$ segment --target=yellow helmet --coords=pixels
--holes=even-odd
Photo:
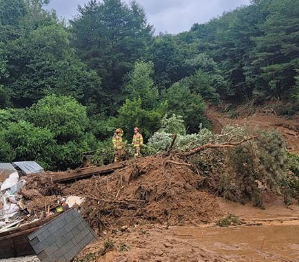
[[[115,131],[115,133],[120,135],[121,137],[123,134],[123,130],[121,128],[117,128]]]

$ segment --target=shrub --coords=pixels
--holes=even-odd
[[[217,222],[216,224],[221,227],[236,226],[241,224],[239,217],[233,215],[229,213],[226,217],[222,218],[218,221]]]

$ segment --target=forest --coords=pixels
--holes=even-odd
[[[78,167],[85,152],[95,152],[95,160],[99,163],[106,163],[112,160],[111,138],[116,128],[122,127],[128,149],[135,125],[139,127],[148,145],[143,148],[145,156],[164,148],[158,142],[159,134],[176,132],[193,141],[199,131],[209,132],[210,124],[205,114],[205,105],[225,103],[234,106],[250,102],[253,107],[277,101],[283,102],[276,110],[280,115],[292,115],[299,111],[299,0],[252,0],[250,5],[238,8],[204,24],[194,24],[190,30],[176,35],[164,33],[156,34],[153,26],[148,23],[144,8],[134,1],[129,5],[120,0],[90,0],[85,6],[79,6],[76,16],[69,22],[59,19],[54,11],[47,11],[48,0],[0,0],[0,161],[7,162],[22,160],[35,160],[48,170],[61,170]]]

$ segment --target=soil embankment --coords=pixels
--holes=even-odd
[[[206,110],[206,114],[210,121],[212,125],[214,132],[218,133],[227,125],[245,125],[248,127],[253,129],[257,127],[261,129],[272,130],[274,129],[280,132],[286,142],[288,151],[299,155],[299,119],[288,119],[276,115],[271,112],[267,113],[262,111],[261,112],[257,111],[255,114],[245,117],[229,118],[227,114],[221,112],[214,107],[210,107]]]

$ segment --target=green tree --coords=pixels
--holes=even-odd
[[[116,105],[120,105],[120,103],[123,99],[122,95],[123,77],[133,68],[135,61],[145,56],[146,48],[151,39],[152,33],[152,27],[148,25],[144,11],[134,0],[129,6],[120,0],[105,0],[102,2],[91,0],[85,5],[79,8],[79,14],[75,19],[71,21],[71,31],[73,35],[73,42],[80,57],[84,61],[102,77],[103,83],[103,88],[106,93],[104,97],[108,113],[116,113]]]
[[[4,108],[10,105],[10,101],[11,95],[9,90],[0,84],[0,108]]]
[[[267,14],[267,18],[259,27],[263,34],[260,36],[255,38],[256,47],[253,51],[253,64],[256,67],[261,69],[256,72],[260,73],[255,79],[261,84],[258,90],[262,91],[266,97],[268,95],[273,97],[280,98],[289,97],[291,88],[295,83],[295,69],[299,59],[298,55],[299,49],[298,37],[299,35],[298,27],[299,19],[299,8],[297,0],[290,0],[278,1],[280,0],[268,1],[264,0],[259,3],[263,9],[263,12]]]
[[[188,75],[186,68],[184,63],[186,59],[181,51],[183,43],[181,45],[177,44],[174,37],[170,35],[161,35],[156,37],[155,37],[154,41],[150,48],[150,57],[154,64],[155,80],[158,84],[160,88],[169,87],[173,83]]]
[[[151,62],[145,63],[147,62],[136,62],[134,69],[129,75],[129,81],[125,87],[128,94],[128,99],[136,99],[140,98],[142,102],[142,108],[148,110],[155,108],[158,104],[159,95],[158,90],[154,85],[154,82],[152,78],[153,74],[153,65]]]
[[[159,130],[161,120],[164,114],[164,108],[155,109],[151,110],[146,110],[142,108],[142,101],[139,97],[139,99],[135,99],[131,100],[127,99],[123,106],[119,109],[118,121],[119,125],[124,129],[126,138],[130,140],[133,135],[133,130],[135,126],[138,126],[146,141],[155,131]]]
[[[49,93],[57,93],[63,95],[71,95],[83,102],[87,103],[91,101],[96,101],[101,87],[101,83],[100,79],[95,72],[88,70],[85,65],[76,58],[73,50],[70,46],[67,31],[60,25],[55,24],[50,26],[39,27],[35,30],[30,32],[28,37],[22,37],[12,42],[6,46],[7,68],[10,77],[3,83],[13,91],[13,101],[17,104],[23,106],[30,105]]]
[[[70,97],[62,96],[50,95],[40,100],[30,108],[31,114],[31,122],[35,124],[38,127],[45,128],[49,130],[53,133],[55,138],[59,144],[63,144],[70,141],[75,140],[80,140],[85,134],[88,123],[86,108],[78,103],[74,98]]]
[[[187,127],[187,131],[190,133],[196,133],[199,131],[201,124],[205,127],[207,127],[210,125],[204,115],[205,105],[201,95],[191,91],[187,80],[183,80],[174,84],[168,89],[164,95],[168,105],[168,113],[182,116],[185,122]]]
[[[211,102],[218,103],[220,102],[220,97],[216,90],[213,86],[213,78],[208,73],[204,72],[201,70],[197,70],[196,73],[188,78],[189,86],[192,91],[199,94],[206,100]]]
[[[19,25],[21,19],[27,14],[27,10],[26,5],[24,0],[1,0],[0,3],[0,11],[1,9],[0,16],[0,21],[2,26],[15,26]]]
[[[20,121],[16,123],[11,123],[2,133],[2,138],[4,138],[4,145],[7,151],[5,155],[10,161],[31,160],[39,161],[42,163],[51,163],[51,158],[55,153],[53,150],[55,144],[54,137],[53,133],[47,129],[36,127],[31,123],[24,121]],[[11,153],[13,149],[14,154]]]
[[[0,152],[0,156],[1,162],[11,162],[15,159],[16,155],[16,153],[15,151],[7,141],[6,142],[5,135],[5,131],[0,129],[0,145],[1,143]]]

